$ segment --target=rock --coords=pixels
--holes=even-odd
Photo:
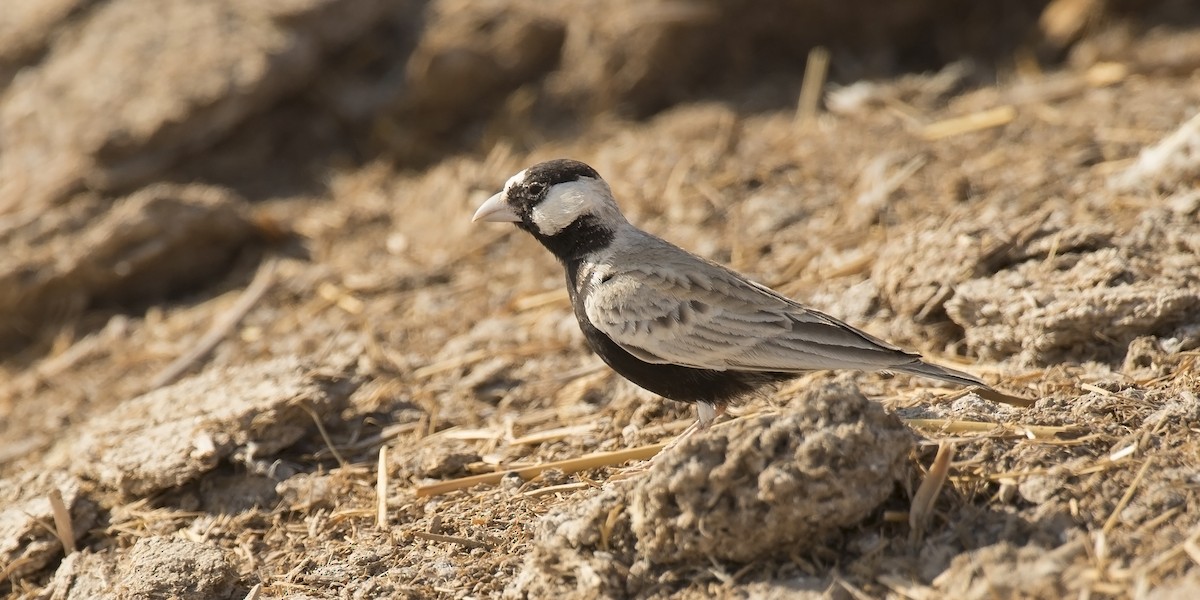
[[[113,190],[143,183],[187,153],[215,143],[251,115],[305,84],[318,70],[323,53],[356,36],[387,13],[409,3],[392,0],[303,0],[283,2],[192,2],[188,0],[111,0],[82,15],[70,35],[53,36],[43,60],[14,80],[0,101],[0,138],[4,139],[4,161],[0,162],[0,215],[17,210],[38,211],[84,188]],[[17,0],[19,6],[38,4],[38,0]]]
[[[1050,501],[1063,491],[1070,477],[1069,469],[1059,466],[1048,469],[1046,473],[1036,473],[1027,477],[1020,479],[1017,485],[1017,491],[1025,501],[1035,504],[1043,504]]]
[[[596,18],[588,4],[564,3],[570,31],[564,54],[564,69],[555,77],[554,86],[597,111],[616,108],[643,118],[701,90],[730,89],[751,83],[759,73],[796,70],[813,47],[835,43],[835,48],[853,48],[849,53],[883,62],[899,60],[898,49],[922,42],[937,48],[938,62],[944,64],[971,53],[964,50],[990,35],[944,36],[933,42],[921,24],[946,13],[953,6],[943,0],[920,0],[883,4],[861,0],[832,3],[811,1],[773,2],[750,9],[737,0],[627,0],[608,4],[604,18]],[[1010,29],[1003,16],[1011,16],[1011,5],[1007,14],[986,9],[958,14],[959,31],[978,31],[996,35],[996,28]],[[852,80],[870,66],[847,66]]]
[[[276,486],[275,491],[279,499],[280,507],[287,510],[311,512],[320,509],[332,509],[346,491],[333,482],[333,476],[326,474],[300,473],[279,482]]]
[[[149,301],[203,284],[226,269],[236,253],[253,235],[242,200],[227,190],[200,185],[155,184],[113,205],[93,197],[50,209],[36,218],[0,231],[0,351],[16,349],[27,341],[29,323],[37,323],[52,314],[73,314],[93,305]]]
[[[52,33],[74,12],[80,10],[92,0],[8,0],[5,4],[5,11],[0,16],[0,92],[6,87],[16,73],[24,66],[35,60],[40,53],[44,52],[53,37]]]
[[[401,465],[402,472],[410,473],[412,477],[440,479],[467,475],[467,466],[481,460],[481,456],[477,453],[469,450],[469,445],[464,443],[458,443],[449,448],[434,448],[428,447],[416,448],[404,454],[405,462]]]
[[[1071,283],[1070,278],[1088,279],[1088,273],[1073,270],[1055,282],[1014,273],[960,285],[958,297],[948,307],[956,321],[966,324],[968,347],[987,359],[999,359],[1016,354],[1024,365],[1047,365],[1067,359],[1111,358],[1141,334],[1158,332],[1182,321],[1200,310],[1200,288],[1164,290],[1160,283],[1152,282],[1106,287],[1081,288]],[[1083,265],[1082,269],[1117,267],[1123,263],[1117,254],[1109,254],[1106,264]],[[1018,299],[1015,290],[1026,290],[1024,301]]]
[[[1168,367],[1162,363],[1166,355],[1155,336],[1139,336],[1128,344],[1121,371],[1126,374],[1133,376],[1140,371],[1142,374],[1151,373],[1153,377],[1159,377],[1165,375]]]
[[[74,444],[75,468],[80,475],[128,496],[143,496],[180,485],[198,477],[238,451],[250,461],[288,447],[315,427],[312,416],[300,406],[305,405],[319,415],[337,415],[358,382],[348,374],[318,375],[296,358],[285,358],[241,366],[211,370],[121,404],[115,410],[95,417],[83,429],[86,433]]]
[[[446,2],[440,6],[406,65],[407,92],[401,102],[402,121],[407,127],[431,134],[443,133],[459,124],[465,119],[490,113],[502,104],[505,96],[520,86],[544,75],[557,67],[566,33],[564,23],[539,15],[544,11],[516,3],[500,4],[481,10],[465,3]]]
[[[0,564],[4,564],[6,577],[17,578],[44,568],[63,551],[62,545],[54,532],[47,525],[53,526],[54,518],[49,497],[52,490],[58,490],[71,517],[74,532],[77,537],[87,532],[96,519],[96,506],[82,493],[80,480],[61,472],[42,472],[36,475],[0,480]]]

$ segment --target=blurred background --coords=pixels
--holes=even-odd
[[[740,2],[716,0],[618,1],[418,0],[6,0],[0,20],[0,355],[12,355],[40,338],[44,350],[58,324],[95,305],[135,306],[201,286],[223,271],[254,230],[230,212],[198,208],[170,234],[143,232],[132,240],[89,250],[115,262],[128,245],[152,243],[175,249],[204,244],[206,252],[154,252],[114,274],[97,260],[67,267],[58,248],[106,215],[114,200],[133,194],[233,194],[245,201],[286,198],[328,198],[331,175],[382,160],[399,171],[418,171],[451,156],[488,153],[500,143],[519,155],[548,142],[587,134],[613,118],[642,120],[682,102],[717,101],[742,115],[795,107],[810,50],[821,45],[831,52],[826,81],[836,85],[953,67],[943,78],[921,85],[939,99],[982,84],[1035,76],[1047,69],[1084,69],[1113,60],[1137,72],[1186,74],[1197,68],[1200,40],[1190,32],[1200,18],[1200,6],[1186,0],[1018,0],[980,3],[957,0]],[[155,184],[210,185],[214,187],[152,191]]]
[[[922,547],[906,545],[902,523],[874,521],[813,559],[728,567],[733,579],[847,578],[877,598],[903,580],[904,597],[1117,597],[1190,572],[1193,598],[1200,497],[1195,473],[1200,295],[1200,1],[1180,0],[0,0],[0,596],[104,597],[108,581],[154,586],[159,543],[181,546],[173,570],[190,588],[196,552],[211,549],[224,566],[207,597],[243,597],[254,584],[278,596],[345,597],[341,587],[370,579],[379,596],[495,597],[513,579],[546,511],[576,504],[612,471],[558,477],[580,495],[524,496],[502,486],[440,499],[414,498],[414,483],[657,443],[694,420],[691,409],[644,393],[614,376],[583,346],[554,259],[512,227],[469,223],[474,208],[515,172],[539,160],[567,156],[587,161],[606,177],[632,222],[829,313],[1038,402],[1026,411],[948,400],[911,379],[856,375],[855,384],[894,411],[927,409],[945,419],[1084,428],[1088,435],[1034,445],[1012,431],[971,438]],[[716,564],[648,572],[646,594],[685,587],[704,599],[728,579]],[[65,560],[51,528],[50,490],[60,490],[90,558]],[[391,529],[368,527],[376,501],[375,464],[390,474]],[[782,409],[829,375],[819,373],[744,410]],[[913,455],[918,468],[934,459],[927,445]],[[899,493],[888,510],[906,512],[909,498]],[[296,409],[296,398],[315,398],[311,414]]]

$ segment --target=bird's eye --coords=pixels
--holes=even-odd
[[[545,184],[538,182],[532,182],[527,185],[527,189],[530,195],[535,196],[533,197],[539,196],[543,193],[545,189]]]

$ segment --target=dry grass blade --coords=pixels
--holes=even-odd
[[[1131,191],[1169,181],[1187,181],[1200,165],[1200,157],[1196,156],[1195,149],[1200,142],[1200,114],[1196,114],[1184,122],[1174,131],[1159,141],[1143,149],[1139,154],[1135,163],[1123,172],[1115,175],[1110,181],[1110,186],[1122,190]]]
[[[1068,436],[1082,433],[1079,427],[1023,425],[970,421],[960,421],[944,419],[914,419],[903,420],[909,425],[918,429],[954,434],[975,433],[986,433],[1010,436],[1014,435],[1037,440],[1056,440],[1063,436]]]
[[[943,442],[939,447],[938,451],[926,477],[918,489],[913,499],[909,513],[910,539],[912,543],[918,542],[921,538],[939,493],[948,478],[950,466],[957,448],[953,442]]]
[[[583,434],[590,433],[596,429],[596,425],[591,423],[579,425],[562,427],[543,431],[523,436],[509,441],[509,445],[520,445],[539,444],[564,438]]]
[[[919,584],[909,579],[894,575],[886,574],[888,575],[881,575],[878,579],[880,583],[886,586],[893,592],[905,598],[909,598],[915,600],[921,600],[940,597],[930,588]]]
[[[1022,408],[1027,408],[1035,404],[1035,400],[1003,393],[998,391],[981,388],[972,388],[971,391],[983,398],[988,400]]]
[[[243,600],[257,600],[262,588],[262,584],[258,583],[253,586],[249,591]]]
[[[1197,544],[1195,540],[1188,540],[1183,543],[1183,550],[1196,565],[1200,567],[1200,544]]]
[[[503,432],[498,429],[489,429],[483,428],[469,429],[465,429],[455,426],[435,432],[425,436],[426,440],[431,440],[441,439],[465,441],[485,441],[498,439],[503,436]]]
[[[317,428],[320,435],[337,462],[341,468],[347,467],[348,463],[334,445],[319,415],[310,407],[304,403],[300,403],[299,406],[303,410],[311,417]]]
[[[1120,514],[1132,499],[1153,461],[1153,458],[1147,458],[1106,521],[1102,530],[1106,535],[1114,528],[1119,518]]]
[[[523,497],[530,498],[553,494],[566,491],[573,491],[590,487],[589,483],[581,482],[575,482],[549,486],[528,491],[521,494]]]
[[[364,303],[341,287],[327,281],[319,284],[316,291],[317,296],[331,304],[350,314],[356,315],[361,314],[364,308]]]
[[[1009,104],[991,109],[932,123],[924,127],[920,133],[921,137],[928,141],[934,141],[949,137],[1004,125],[1015,119],[1017,113],[1015,108]]]
[[[819,46],[814,48],[809,52],[798,102],[796,120],[801,126],[809,126],[815,121],[827,76],[830,59],[830,53],[828,49]]]
[[[1108,470],[1124,464],[1131,455],[1127,448],[1104,457],[1088,466],[1074,469],[1072,473],[1076,476],[1090,475]],[[1019,479],[1039,475],[1045,475],[1051,472],[1051,468],[1037,468],[1018,471],[1011,471],[990,473],[986,474],[986,478],[993,481],[1000,481],[1006,479]],[[1078,441],[1088,439],[1081,437]]]
[[[11,574],[17,572],[22,569],[28,564],[33,562],[35,560],[32,556],[24,555],[26,556],[21,556],[9,563],[0,567],[0,581],[4,581],[8,580]]]
[[[860,177],[860,192],[854,201],[857,210],[851,216],[850,221],[856,229],[874,221],[893,194],[925,165],[927,160],[924,156],[918,155],[910,159],[893,172],[889,173],[895,163],[891,154],[885,154],[870,162]],[[864,271],[877,257],[872,253],[864,253],[857,259],[836,267],[828,271],[821,271],[824,277],[840,277]]]
[[[597,468],[622,464],[631,460],[644,460],[655,456],[667,443],[659,443],[651,445],[617,451],[596,453],[580,457],[503,471],[478,475],[417,487],[415,492],[418,497],[437,495],[471,487],[480,484],[494,484],[511,474],[516,474],[525,479],[531,478],[549,469],[558,469],[566,473],[570,473]]]
[[[65,504],[60,490],[54,488],[49,494],[49,500],[51,505],[56,534],[64,549],[64,554],[69,555],[75,551],[75,541],[76,537],[70,512]]]
[[[387,492],[389,475],[387,465],[387,445],[380,447],[378,456],[377,473],[376,498],[377,506],[377,529],[382,530],[386,530],[388,526]]]
[[[1128,65],[1118,62],[1100,62],[1089,68],[1085,73],[1084,79],[1090,87],[1106,87],[1121,82],[1131,75],[1133,71]]]
[[[472,548],[477,548],[490,550],[491,546],[483,542],[462,537],[437,534],[420,531],[411,532],[413,536],[430,541],[458,544]]]
[[[436,363],[419,368],[412,372],[413,377],[417,379],[424,379],[428,377],[477,363],[497,355],[497,350],[476,350]],[[539,355],[557,350],[558,346],[529,345],[510,351],[507,355],[515,358]]]
[[[568,294],[564,289],[556,288],[556,289],[544,292],[521,297],[515,300],[512,304],[512,308],[517,312],[523,312],[534,309],[552,305],[560,305],[567,306],[570,302]]]
[[[621,515],[625,508],[625,504],[618,503],[610,509],[602,526],[600,532],[600,548],[608,551],[612,533]]]
[[[1038,25],[1047,41],[1051,43],[1057,48],[1062,48],[1078,37],[1091,19],[1095,19],[1102,10],[1099,6],[1099,0],[1053,0],[1043,10],[1038,21]]]
[[[822,271],[820,276],[832,279],[854,275],[868,271],[876,259],[874,255],[864,254],[835,266],[828,271]]]
[[[494,355],[494,351],[480,350],[476,350],[441,362],[425,366],[417,369],[412,372],[413,378],[422,379],[434,375],[478,362]]]
[[[212,326],[201,338],[192,349],[175,360],[152,379],[146,391],[154,390],[174,382],[196,363],[206,356],[228,335],[270,288],[274,281],[276,263],[275,259],[269,259],[261,265],[253,280],[231,308],[216,319]]]
[[[871,600],[872,596],[868,595],[865,591],[842,578],[840,575],[835,573],[834,578],[834,583],[850,594],[850,596],[856,600]]]
[[[1092,384],[1087,383],[1083,383],[1079,385],[1080,389],[1091,392],[1099,394],[1106,397],[1112,397],[1113,393],[1105,389]]]

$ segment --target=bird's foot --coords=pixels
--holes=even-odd
[[[698,432],[706,430],[710,427],[717,417],[723,415],[726,411],[726,405],[713,405],[702,403],[697,404],[698,414],[698,419],[674,439],[670,442],[657,454],[655,458],[663,455],[682,442]]]

